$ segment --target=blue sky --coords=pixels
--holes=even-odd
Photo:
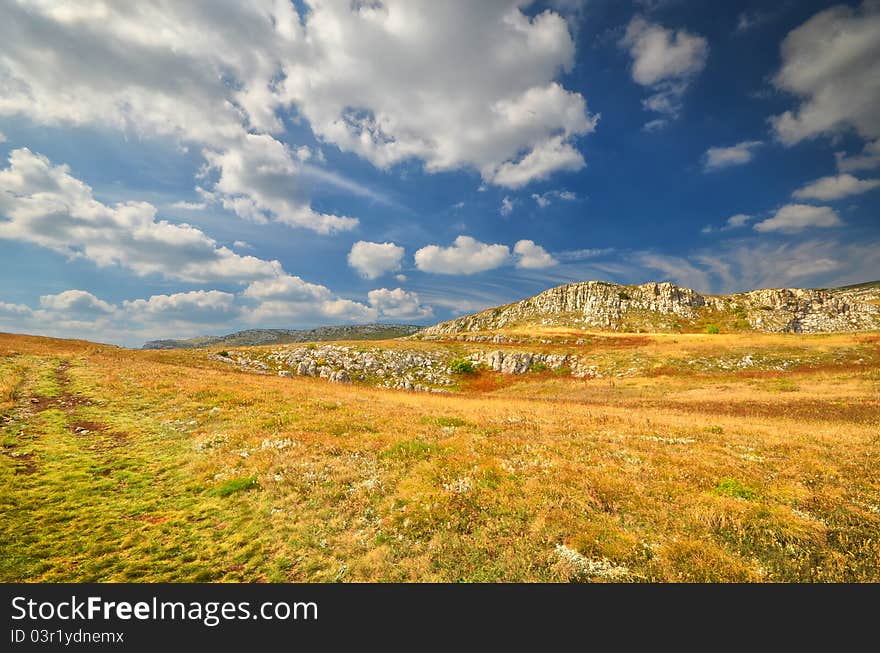
[[[880,2],[566,2],[261,2],[24,3],[2,0],[0,41],[0,330],[86,338],[138,347],[145,339],[228,332],[238,329],[390,321],[426,324],[533,294],[553,285],[593,278],[631,284],[666,279],[710,294],[762,287],[841,285],[880,278]]]

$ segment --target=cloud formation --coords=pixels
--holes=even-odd
[[[520,240],[514,245],[513,252],[517,258],[516,267],[523,269],[536,269],[549,267],[557,264],[559,262],[552,256],[541,246],[536,244],[531,240]]]
[[[619,42],[619,46],[628,51],[632,60],[631,73],[634,82],[651,90],[652,94],[643,101],[644,108],[664,116],[652,121],[645,126],[649,132],[663,126],[668,119],[676,118],[680,113],[683,96],[694,77],[704,69],[710,48],[706,39],[682,29],[676,30],[666,28],[658,24],[649,22],[642,16],[636,15],[630,22],[623,37]]]
[[[849,174],[841,174],[834,176],[829,176],[818,179],[797,190],[792,194],[795,199],[808,200],[812,199],[825,201],[829,201],[867,192],[880,186],[880,179],[859,179]]]
[[[788,234],[797,233],[809,228],[827,228],[841,226],[843,223],[835,210],[829,207],[800,204],[788,204],[778,209],[772,217],[755,224],[753,230],[760,232],[779,232]]]
[[[504,265],[510,257],[510,251],[507,245],[482,243],[469,236],[460,235],[455,240],[452,246],[446,248],[435,245],[429,245],[418,250],[414,257],[417,268],[424,272],[443,274],[455,274],[468,275],[493,269]]]
[[[348,255],[348,264],[359,272],[365,279],[375,279],[389,272],[400,270],[403,257],[405,252],[404,248],[391,242],[378,243],[365,241],[357,241],[352,247]]]
[[[86,258],[101,267],[116,266],[126,268],[138,275],[158,274],[166,278],[194,282],[225,282],[242,283],[281,274],[281,263],[236,254],[227,247],[220,246],[202,231],[187,224],[175,224],[157,218],[157,209],[147,202],[123,202],[108,206],[94,199],[91,188],[73,176],[66,165],[53,165],[48,159],[25,148],[11,151],[8,166],[0,171],[0,238],[33,243],[72,258]]]
[[[880,86],[877,82],[877,62],[880,58],[880,4],[873,0],[865,0],[858,9],[840,4],[818,13],[788,34],[781,45],[782,65],[773,80],[776,87],[800,98],[800,104],[795,111],[789,110],[770,119],[776,138],[786,145],[793,145],[806,139],[853,129],[865,140],[880,138]]]
[[[535,201],[539,208],[545,208],[551,204],[554,200],[569,201],[573,201],[577,199],[577,195],[571,191],[563,190],[552,190],[541,194],[533,193],[530,197]]]
[[[712,147],[708,148],[704,156],[704,171],[708,172],[739,165],[743,165],[751,161],[754,156],[754,150],[763,144],[761,141],[743,141],[732,146],[724,147]]]
[[[368,291],[368,303],[382,315],[390,318],[415,320],[433,317],[433,311],[431,307],[421,305],[419,296],[416,292],[411,292],[398,288],[391,290],[384,288]]]

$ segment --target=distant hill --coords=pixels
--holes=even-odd
[[[143,345],[142,349],[188,349],[229,345],[229,347],[339,340],[376,340],[389,339],[411,335],[424,327],[412,325],[386,324],[374,323],[372,324],[331,326],[297,330],[283,329],[249,329],[222,336],[203,336],[187,339],[169,339],[149,341]]]
[[[600,281],[586,281],[551,288],[533,297],[444,322],[425,329],[413,337],[421,339],[444,338],[458,333],[541,326],[552,326],[615,331],[658,332],[738,331],[822,333],[880,329],[880,306],[874,304],[880,297],[880,281],[835,289],[763,289],[728,295],[706,295],[667,282],[636,285],[622,285]]]

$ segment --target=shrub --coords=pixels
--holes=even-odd
[[[458,374],[474,374],[476,370],[473,362],[467,359],[455,359],[450,362],[450,367],[453,373]]]
[[[254,475],[249,477],[241,477],[230,479],[220,485],[211,492],[217,497],[227,497],[237,493],[247,491],[258,486],[257,478]]]
[[[625,292],[620,291],[622,292],[618,292],[618,298],[625,301],[631,299],[631,297]]]
[[[537,372],[542,372],[547,370],[547,364],[542,361],[537,361],[539,362],[532,363],[530,367],[530,371]]]
[[[226,358],[230,357],[228,351],[224,350],[219,352],[218,351],[218,356]]]
[[[706,333],[709,334],[716,334],[720,333],[720,328],[716,325],[708,325],[706,328]]]
[[[753,500],[757,497],[757,493],[751,488],[744,485],[738,480],[729,478],[724,478],[719,481],[715,488],[716,494],[749,500]]]

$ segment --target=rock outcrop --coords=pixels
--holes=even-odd
[[[667,282],[628,286],[598,281],[590,281],[555,287],[525,300],[437,324],[420,332],[416,337],[427,337],[464,332],[485,331],[523,326],[560,326],[615,331],[678,331],[696,328],[702,323],[718,322],[733,330],[813,333],[880,329],[880,307],[822,290],[798,289],[766,289],[725,296],[706,295]]]
[[[374,323],[375,324],[328,326],[311,329],[251,329],[237,332],[223,336],[203,336],[182,340],[156,340],[145,343],[142,349],[187,349],[222,346],[234,347],[336,340],[376,340],[396,338],[413,334],[423,327],[408,325]]]

